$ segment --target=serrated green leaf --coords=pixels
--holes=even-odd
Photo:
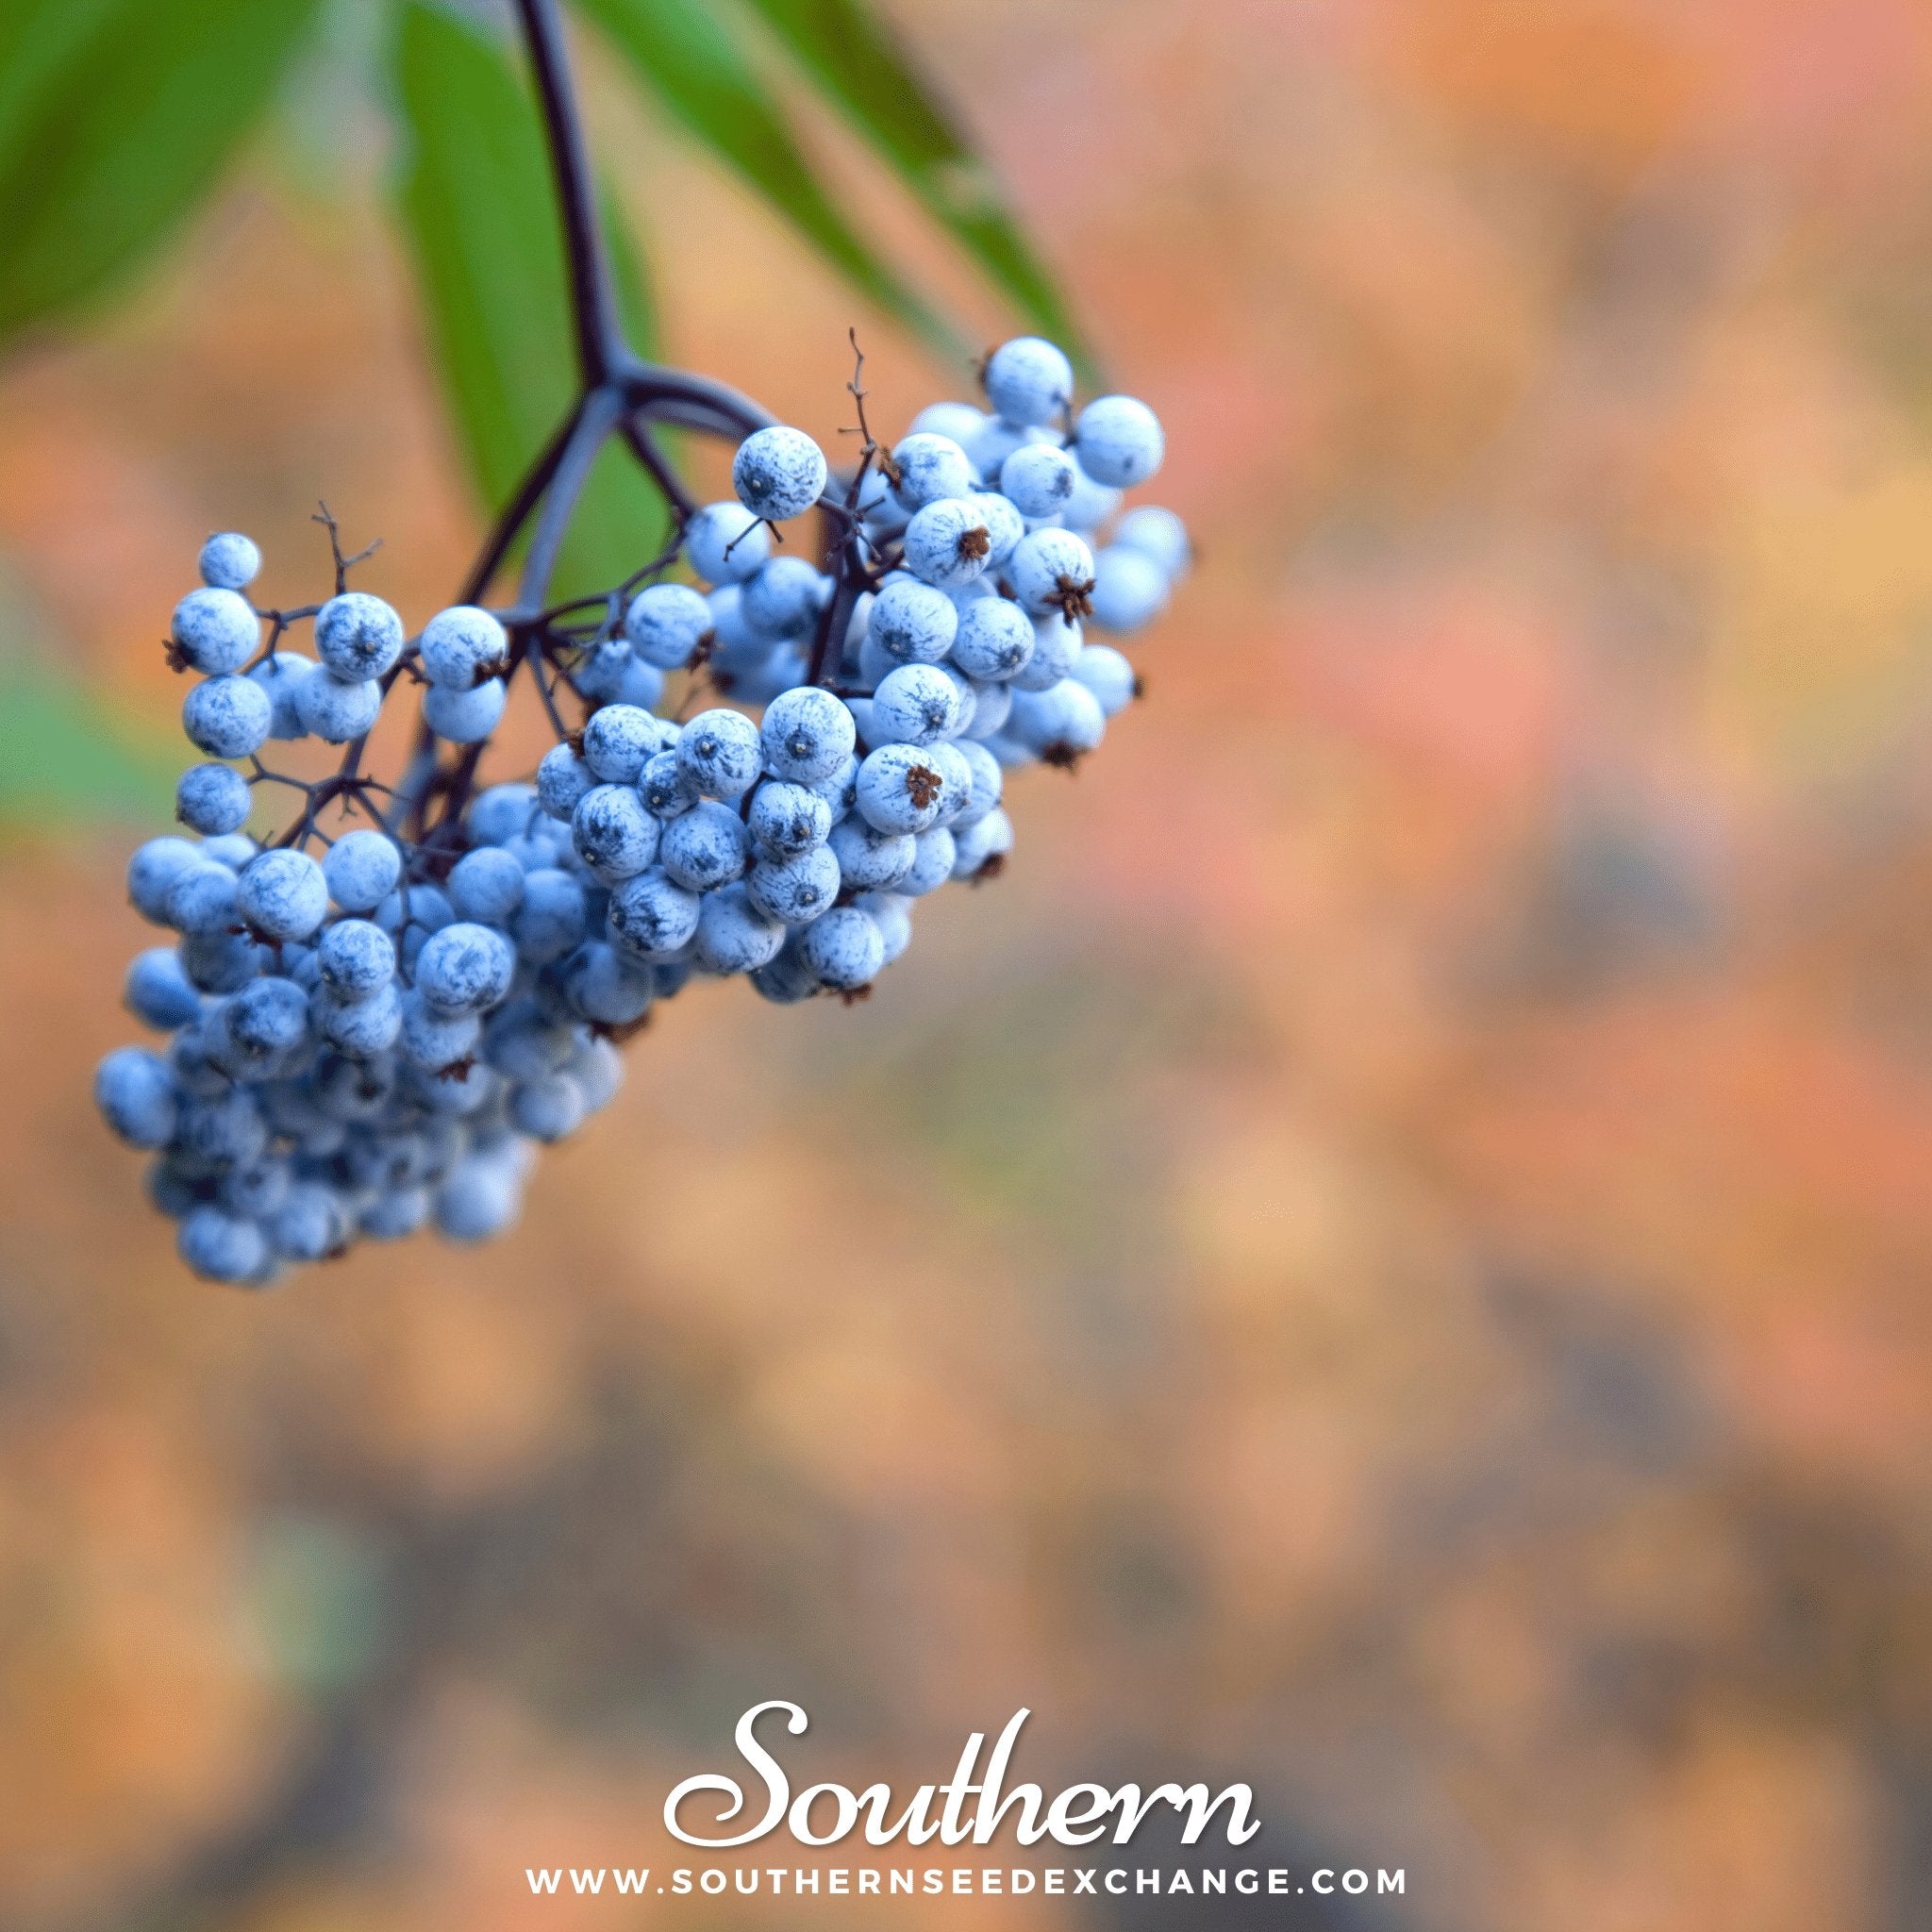
[[[402,7],[393,43],[395,93],[406,131],[396,193],[421,291],[430,341],[469,469],[487,509],[499,508],[557,426],[577,391],[566,274],[547,156],[533,96],[497,45],[475,27],[420,0]],[[657,551],[665,527],[664,507],[621,448],[612,444],[600,455],[561,553],[554,588],[561,596],[584,593],[615,582]],[[646,354],[650,318],[637,247],[608,193],[603,199],[621,311]]]
[[[898,174],[934,219],[949,231],[1033,325],[1065,348],[1078,363],[1089,364],[1064,301],[1005,204],[997,183],[885,23],[864,0],[747,0],[798,61]]]
[[[0,0],[0,339],[81,305],[137,266],[199,203],[275,92],[318,11],[319,0]]]
[[[899,321],[942,358],[955,360],[964,353],[962,341],[859,235],[825,191],[775,101],[764,87],[710,0],[575,0],[580,11],[596,24],[688,130],[758,191],[824,258],[874,303]]]

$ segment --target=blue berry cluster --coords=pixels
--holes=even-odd
[[[1159,612],[1189,562],[1186,530],[1169,510],[1120,505],[1162,461],[1162,430],[1144,404],[1110,395],[1074,412],[1072,367],[1053,344],[1027,337],[995,350],[982,372],[990,407],[933,405],[888,452],[869,438],[857,474],[835,479],[813,439],[782,425],[749,435],[732,465],[736,496],[686,516],[677,549],[608,595],[603,620],[461,606],[437,613],[414,639],[382,598],[344,589],[305,611],[258,611],[246,595],[261,558],[245,536],[211,537],[171,626],[171,659],[199,676],[183,704],[184,730],[203,758],[180,777],[177,835],[142,844],[127,871],[131,904],[174,941],[139,954],[126,974],[126,1008],[166,1043],[116,1049],[99,1066],[95,1096],[113,1132],[154,1156],[147,1187],[192,1271],[212,1280],[265,1286],[290,1267],[431,1225],[458,1241],[490,1237],[513,1222],[538,1148],[570,1135],[618,1089],[623,1041],[692,978],[743,975],[770,1001],[859,995],[908,946],[915,904],[947,882],[991,877],[1013,844],[1002,799],[1007,772],[1037,761],[1070,766],[1095,747],[1140,684],[1124,653],[1085,632],[1134,633]],[[529,780],[473,788],[476,763],[526,662],[560,735]],[[393,790],[362,774],[363,743],[394,691],[421,689],[418,758]],[[335,774],[302,782],[261,763],[272,739],[345,746]],[[291,829],[263,844],[245,832],[263,783],[292,788],[302,808]],[[824,568],[783,547],[778,525],[817,508],[832,532]],[[312,622],[312,657],[285,644],[295,622]],[[661,715],[672,677],[679,716]]]

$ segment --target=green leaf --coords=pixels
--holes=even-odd
[[[795,58],[895,170],[933,218],[950,232],[1034,326],[1067,349],[1076,361],[1091,367],[1062,297],[1004,204],[996,179],[962,135],[883,20],[862,0],[748,0]]]
[[[172,794],[176,762],[161,737],[123,717],[89,688],[11,652],[0,656],[0,827],[48,830],[86,822],[151,819],[165,813]]]
[[[709,0],[575,0],[580,11],[597,24],[688,130],[753,186],[826,259],[872,301],[912,331],[943,359],[957,360],[965,353],[962,341],[871,247],[843,216],[817,176],[778,107],[747,61]]]
[[[425,305],[429,335],[461,444],[483,503],[492,512],[504,503],[562,418],[577,390],[564,256],[539,117],[530,92],[491,39],[438,8],[410,0],[402,8],[393,45],[395,92],[407,132],[397,199]],[[578,506],[560,558],[555,588],[560,595],[583,594],[615,582],[657,551],[665,528],[665,508],[619,445],[603,451]],[[635,244],[608,193],[603,199],[620,308],[641,352],[649,354],[650,313]]]
[[[83,304],[140,264],[208,193],[233,150],[265,108],[317,12],[320,0],[0,0],[0,339]]]

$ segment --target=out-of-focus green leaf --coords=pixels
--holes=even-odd
[[[402,7],[393,46],[395,92],[406,131],[398,200],[449,405],[475,483],[488,509],[499,508],[560,421],[576,388],[565,263],[541,127],[533,97],[494,42],[454,16],[416,0]],[[612,444],[599,458],[560,558],[555,589],[564,596],[587,592],[616,581],[657,551],[665,526],[663,506],[620,447]],[[621,310],[645,354],[650,318],[635,245],[608,194],[604,198]]]
[[[140,262],[198,203],[271,97],[318,11],[319,0],[0,0],[0,339],[82,303]]]
[[[1034,325],[1087,365],[1070,313],[1057,289],[1005,205],[993,175],[962,135],[886,24],[864,0],[748,0],[810,75],[897,172],[932,216],[951,233]]]
[[[143,735],[134,724],[124,721],[91,689],[11,653],[0,658],[0,828],[55,830],[78,823],[109,820],[150,820],[165,812],[172,792],[175,762],[159,738]]]
[[[869,245],[841,212],[820,181],[775,102],[758,78],[711,0],[577,0],[578,9],[597,24],[691,132],[760,192],[819,253],[876,305],[908,327],[944,358],[956,359],[964,353],[960,339]]]

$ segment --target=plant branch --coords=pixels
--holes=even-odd
[[[589,391],[608,382],[620,365],[629,359],[619,323],[605,246],[597,216],[593,182],[557,0],[515,0],[537,88],[557,192],[567,263],[578,364],[583,387]]]

